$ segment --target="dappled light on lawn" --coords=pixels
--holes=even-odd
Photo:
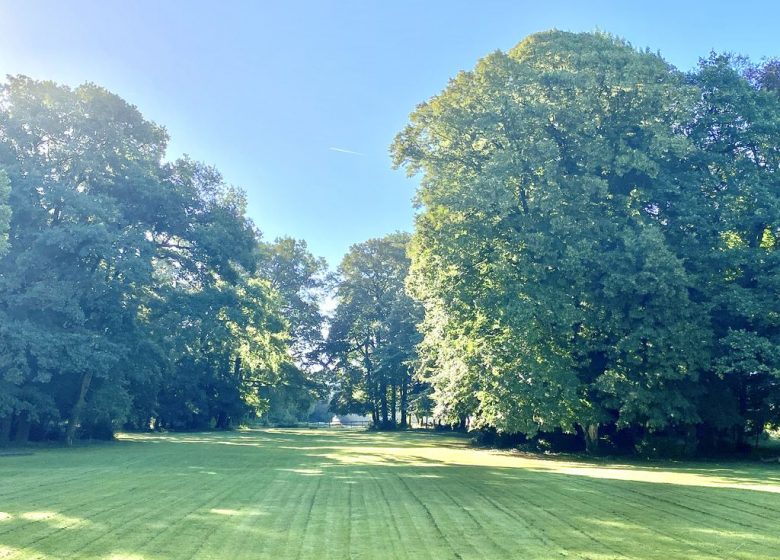
[[[312,476],[322,474],[322,469],[336,465],[418,467],[437,468],[449,466],[465,466],[540,471],[573,476],[664,484],[737,489],[780,493],[780,471],[758,478],[749,471],[742,475],[738,469],[714,467],[703,463],[697,469],[667,462],[662,466],[651,465],[597,464],[583,460],[569,460],[552,456],[548,458],[512,452],[471,449],[463,439],[450,439],[443,442],[442,438],[425,434],[414,434],[401,441],[407,445],[398,446],[400,436],[392,434],[357,432],[345,437],[338,431],[316,432],[309,430],[288,430],[274,429],[237,436],[233,434],[205,434],[198,437],[161,434],[122,434],[121,439],[129,441],[158,441],[162,442],[256,447],[261,448],[265,445],[283,443],[281,449],[305,453],[322,462],[317,469],[301,468],[283,469],[299,474]],[[297,441],[307,444],[291,445],[285,442]],[[191,465],[190,469],[203,469]]]
[[[719,476],[716,471],[711,474],[685,472],[674,467],[655,467],[612,465],[596,465],[583,461],[569,461],[552,458],[539,458],[510,453],[468,449],[406,448],[372,448],[362,447],[358,449],[346,448],[336,453],[325,453],[318,456],[346,464],[394,466],[423,466],[432,468],[450,466],[498,467],[512,469],[520,469],[586,477],[643,482],[741,489],[780,493],[780,483],[756,483],[754,479],[735,476]]]
[[[227,516],[256,516],[267,515],[267,513],[254,509],[241,510],[217,508],[213,508],[208,512],[213,514]]]
[[[405,559],[422,560],[459,559],[466,560],[576,558],[658,560],[775,560],[780,554],[780,499],[777,467],[747,463],[620,463],[472,449],[465,438],[420,432],[378,433],[361,431],[276,429],[213,433],[165,434],[121,434],[119,443],[82,449],[42,448],[33,455],[4,458],[0,483],[0,556],[1,560],[108,559],[150,560],[209,559],[282,560]]]
[[[19,518],[27,521],[40,522],[44,522],[59,529],[69,529],[77,526],[91,523],[90,521],[81,518],[68,516],[63,514],[51,511],[30,511],[19,514]]]

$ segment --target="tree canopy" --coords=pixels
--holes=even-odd
[[[268,242],[247,215],[245,192],[226,183],[215,168],[188,158],[166,160],[167,132],[119,97],[91,83],[74,89],[17,75],[0,84],[0,439],[110,437],[116,429],[225,429],[256,418],[281,425],[332,412],[367,414],[376,428],[408,428],[411,416],[525,438],[566,437],[591,451],[633,449],[656,454],[744,446],[780,420],[780,64],[775,58],[756,65],[739,56],[710,54],[692,72],[682,73],[659,56],[606,34],[551,31],[530,36],[508,52],[493,52],[454,78],[443,92],[417,107],[391,147],[395,165],[420,178],[414,233],[394,233],[353,245],[335,273],[300,240],[283,237]]]
[[[481,60],[473,71],[459,73],[443,93],[420,105],[393,145],[395,164],[422,178],[416,201],[420,209],[412,242],[410,289],[425,307],[423,357],[439,412],[447,417],[472,414],[477,425],[511,432],[578,431],[592,448],[605,433],[614,440],[620,431],[645,440],[659,434],[685,438],[737,438],[761,429],[778,405],[763,395],[777,390],[776,236],[778,231],[778,96],[771,90],[772,66],[740,68],[735,58],[713,56],[687,76],[658,57],[605,34],[576,34],[554,31],[531,36],[507,53],[496,52]]]
[[[352,246],[339,267],[339,281],[336,294],[338,303],[331,321],[327,344],[327,352],[332,361],[332,369],[336,372],[334,405],[336,410],[345,413],[370,414],[374,425],[384,427],[408,427],[409,400],[410,392],[414,390],[412,375],[416,358],[416,345],[419,341],[417,326],[421,318],[421,308],[406,294],[405,284],[409,263],[406,251],[409,240],[408,234],[397,233]]]
[[[181,428],[225,427],[266,410],[267,402],[261,395],[261,387],[279,383],[292,364],[290,322],[284,317],[285,295],[259,267],[259,233],[246,216],[244,193],[224,183],[217,170],[188,159],[165,162],[166,132],[117,96],[89,83],[74,89],[15,76],[0,87],[0,248],[7,249],[0,263],[0,437],[51,437],[63,432],[68,441],[79,435],[105,436],[121,425]]]

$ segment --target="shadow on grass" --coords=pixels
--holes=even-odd
[[[758,465],[616,464],[567,458],[551,458],[470,449],[464,440],[426,434],[293,430],[253,430],[230,433],[125,435],[121,444],[81,454],[55,450],[4,462],[0,490],[0,558],[172,560],[182,558],[323,559],[452,558],[488,560],[505,558],[544,559],[566,555],[576,558],[692,559],[728,558],[764,560],[780,558],[780,488],[774,483],[779,471]],[[301,542],[317,542],[312,551],[303,551]]]
[[[46,497],[15,502],[14,508],[0,515],[0,553],[9,558],[104,558],[140,560],[166,560],[220,557],[225,541],[245,543],[230,558],[350,558],[355,541],[340,540],[307,555],[295,549],[311,525],[338,514],[347,517],[353,539],[376,539],[376,526],[386,526],[396,558],[420,558],[420,551],[389,534],[389,526],[411,515],[416,531],[464,560],[509,558],[544,559],[564,554],[576,558],[688,559],[730,558],[768,560],[780,557],[780,534],[776,529],[780,514],[780,500],[773,494],[724,488],[659,485],[647,482],[574,477],[550,471],[451,464],[424,466],[398,459],[354,468],[348,463],[326,467],[315,473],[293,469],[286,470],[290,496],[297,496],[296,482],[314,474],[334,481],[327,489],[328,500],[302,494],[304,503],[291,499],[250,503],[245,499],[226,497],[190,510],[173,509],[169,518],[139,521],[131,532],[149,535],[149,542],[137,550],[128,549],[121,526],[111,528],[101,520],[81,517],[76,513],[41,509]],[[380,486],[389,497],[388,508],[379,522],[380,504],[372,502]],[[361,558],[388,559],[388,543],[377,542],[376,555]],[[291,529],[292,520],[304,510],[309,515],[301,529]],[[442,553],[438,558],[456,557]]]
[[[407,432],[373,432],[365,430],[269,428],[270,429],[250,429],[233,432],[159,433],[126,433],[117,435],[120,442],[149,442],[188,443],[261,447],[272,445],[287,444],[290,449],[301,449],[321,447],[325,445],[336,445],[340,447],[360,447],[368,445],[372,447],[405,447],[410,445],[441,448],[469,448],[469,439],[464,436],[455,436],[451,434],[429,433],[413,431]]]
[[[291,453],[304,453],[315,460],[351,464],[438,466],[453,464],[480,466],[499,466],[547,471],[576,476],[698,486],[713,486],[780,493],[780,468],[773,465],[754,463],[700,463],[621,461],[617,463],[578,457],[543,456],[503,451],[475,450],[470,448],[467,439],[437,433],[286,429],[252,429],[244,431],[182,434],[122,434],[119,441],[129,443],[145,443],[186,444],[226,448],[249,448],[282,450]]]
[[[324,464],[423,467],[462,466],[506,468],[512,471],[535,471],[581,477],[687,486],[729,488],[780,494],[780,474],[778,470],[758,465],[743,465],[740,469],[711,465],[706,468],[682,466],[678,464],[652,465],[622,464],[607,464],[579,459],[553,459],[538,456],[470,449],[463,447],[442,448],[410,445],[394,448],[367,446],[348,446],[296,447],[309,451],[307,456]]]

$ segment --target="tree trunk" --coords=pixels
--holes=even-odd
[[[234,366],[234,370],[233,373],[235,378],[241,381],[241,367],[242,363],[240,355],[235,358]]]
[[[599,444],[599,424],[594,423],[587,426],[583,430],[585,439],[586,451],[589,454],[593,454],[597,453]]]
[[[231,418],[222,410],[218,415],[216,421],[216,428],[220,430],[228,430],[231,425]]]
[[[391,417],[393,426],[396,427],[397,425],[397,404],[396,395],[397,387],[394,382],[391,386]]]
[[[81,417],[85,402],[86,395],[89,389],[93,375],[93,371],[88,371],[83,374],[78,398],[72,409],[66,432],[66,445],[71,446],[74,440],[76,431],[81,421]]]
[[[381,411],[383,427],[387,424],[389,420],[388,413],[387,385],[385,381],[380,384],[380,395]]]
[[[15,442],[20,443],[26,443],[28,440],[31,426],[31,422],[27,413],[21,413],[17,418],[14,439]]]
[[[739,386],[739,412],[740,416],[743,420],[742,424],[738,426],[738,430],[736,434],[736,446],[739,451],[745,446],[745,439],[747,426],[747,422],[746,418],[748,409],[748,404],[747,385],[744,381],[740,381]]]
[[[400,397],[401,419],[401,428],[407,428],[407,397],[408,385],[405,377],[402,381],[400,389]]]
[[[13,416],[7,416],[0,419],[0,442],[8,442],[10,439],[12,424]]]

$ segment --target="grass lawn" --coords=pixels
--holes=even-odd
[[[625,465],[549,459],[470,449],[461,439],[425,433],[391,434],[328,430],[255,430],[225,434],[125,435],[116,443],[73,449],[33,449],[33,455],[0,454],[0,559],[57,559],[78,558],[126,560],[201,559],[478,559],[621,558],[644,559],[780,559],[780,465],[732,463]]]

